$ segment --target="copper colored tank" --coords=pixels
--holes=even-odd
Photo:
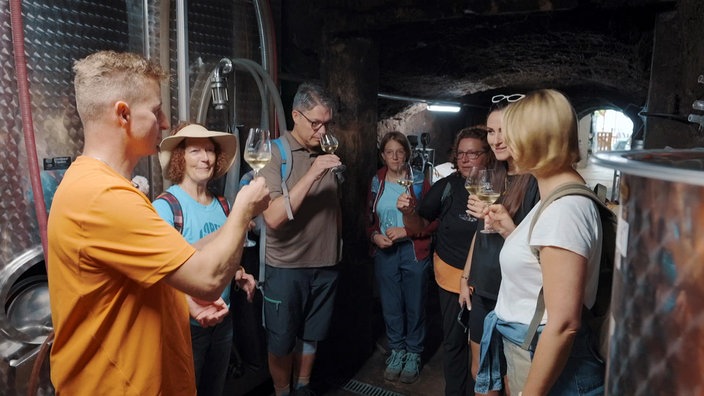
[[[620,192],[619,235],[617,239],[618,256],[613,289],[611,334],[607,370],[607,395],[704,395],[704,150],[650,150],[646,151],[598,153],[592,161],[600,166],[621,170]]]

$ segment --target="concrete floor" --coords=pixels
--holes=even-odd
[[[423,366],[418,380],[412,384],[384,381],[383,376],[387,354],[386,342],[377,301],[374,310],[371,314],[372,321],[373,345],[365,345],[366,341],[350,347],[358,352],[368,346],[368,353],[362,353],[364,357],[362,361],[355,363],[355,357],[345,355],[345,350],[349,351],[350,345],[341,345],[340,340],[333,336],[329,342],[319,344],[319,356],[312,379],[314,387],[318,395],[341,396],[363,395],[384,396],[423,396],[442,395],[444,391],[444,382],[442,366],[440,315],[437,306],[437,287],[434,282],[430,287],[427,308],[427,333],[425,350],[423,354]],[[236,379],[230,378],[226,387],[225,395],[264,396],[273,395],[273,389],[265,367],[246,368],[244,375]]]

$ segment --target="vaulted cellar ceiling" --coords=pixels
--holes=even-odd
[[[322,37],[367,37],[377,41],[379,50],[380,92],[394,95],[455,101],[472,106],[485,106],[492,94],[520,92],[546,87],[560,89],[569,95],[579,113],[583,113],[598,107],[611,106],[636,113],[645,103],[649,84],[654,25],[658,15],[676,7],[676,1],[634,0],[570,0],[558,1],[518,0],[509,2],[496,0],[460,1],[385,0],[353,1],[283,1],[284,31],[282,40],[283,60],[296,59],[282,64],[284,74],[308,77],[317,72],[316,65],[321,53]],[[394,114],[408,104],[400,101],[379,100],[379,114],[381,118]]]

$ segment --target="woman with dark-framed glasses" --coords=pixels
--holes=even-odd
[[[434,221],[439,222],[435,237],[435,251],[433,255],[433,267],[438,290],[443,332],[443,368],[445,380],[445,395],[465,395],[469,376],[469,355],[467,327],[468,306],[464,303],[458,304],[460,285],[463,275],[463,269],[473,235],[476,232],[478,221],[465,218],[468,195],[465,183],[473,168],[482,169],[494,166],[494,156],[487,141],[488,129],[484,126],[473,126],[461,130],[457,133],[453,146],[451,160],[456,171],[436,182],[415,210],[412,202],[405,194],[399,197],[397,206],[403,213],[404,224],[411,230],[419,229]]]

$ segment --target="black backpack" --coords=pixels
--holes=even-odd
[[[583,307],[582,314],[582,324],[586,323],[591,329],[593,334],[598,336],[596,348],[603,358],[607,357],[608,347],[608,320],[610,316],[610,310],[616,249],[617,216],[586,186],[578,183],[569,183],[559,187],[544,200],[540,205],[530,224],[528,239],[529,240],[536,222],[542,212],[549,204],[562,197],[569,195],[578,195],[585,196],[593,200],[597,205],[602,226],[602,246],[596,298],[592,308]],[[537,330],[544,313],[545,307],[542,287],[538,297],[536,309],[525,338],[522,348],[528,350],[537,343]],[[535,256],[539,258],[538,252],[534,251]]]

